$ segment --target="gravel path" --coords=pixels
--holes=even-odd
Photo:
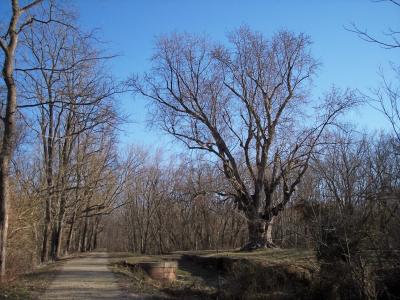
[[[108,267],[108,262],[107,253],[96,252],[88,254],[84,257],[72,258],[66,261],[58,272],[54,280],[43,295],[39,299],[45,300],[52,299],[125,299],[142,299],[136,295],[128,295],[121,290],[118,284],[117,279]]]

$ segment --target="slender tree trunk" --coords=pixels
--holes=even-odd
[[[96,249],[97,245],[97,238],[98,230],[98,226],[100,222],[100,218],[97,216],[94,221],[92,226],[92,230],[90,242],[90,249],[91,251]]]
[[[10,43],[6,49],[3,48],[5,57],[2,72],[4,81],[7,88],[7,99],[5,116],[3,120],[4,130],[0,154],[0,275],[3,280],[5,275],[6,261],[7,234],[8,232],[8,208],[10,195],[9,194],[9,164],[13,150],[16,127],[15,122],[16,116],[17,94],[16,87],[13,75],[14,69],[13,60],[14,62],[14,55],[18,39],[16,28],[20,12],[13,4],[13,14],[10,26]]]
[[[49,236],[51,232],[51,200],[49,195],[46,201],[45,224],[44,225],[43,240],[41,254],[41,262],[45,262],[48,260],[48,256],[49,250],[48,252],[49,240]]]
[[[78,228],[77,233],[75,236],[75,241],[74,251],[79,251],[81,250],[82,238],[82,227],[83,221],[80,221],[77,228]]]
[[[75,222],[76,212],[76,210],[75,210],[71,220],[71,224],[69,229],[68,236],[66,244],[66,249],[68,254],[71,250],[71,245],[73,230]]]
[[[49,243],[51,242],[50,249],[53,255],[54,232],[53,234],[52,229],[53,221],[52,214],[52,210],[54,193],[53,180],[53,105],[49,105],[49,117],[48,132],[46,129],[47,126],[45,124],[41,124],[42,128],[42,133],[43,149],[45,165],[46,175],[47,189],[47,193],[45,213],[45,222],[43,236],[43,241],[41,259],[42,262],[46,262],[49,257]],[[51,93],[49,90],[49,99],[52,99]]]
[[[64,221],[65,213],[66,197],[64,193],[61,196],[60,206],[58,220],[56,235],[55,254],[56,258],[60,257],[62,254],[62,243],[63,233]]]
[[[58,230],[57,225],[56,223],[52,229],[51,233],[51,237],[50,254],[52,260],[56,260],[56,254],[57,236],[57,232]]]
[[[87,235],[88,227],[89,223],[88,212],[86,212],[86,218],[85,216],[84,226],[82,234],[80,249],[81,252],[86,252],[87,242]],[[87,207],[88,209],[88,206]]]
[[[86,252],[86,246],[87,232],[88,220],[89,219],[85,218],[85,221],[83,230],[81,238],[80,249],[81,252]]]
[[[97,246],[97,238],[98,234],[97,230],[94,232],[92,246],[92,250],[96,250]]]
[[[100,222],[99,219],[96,219],[96,221],[94,227],[92,243],[92,250],[95,250],[97,248],[98,232],[98,226]]]
[[[63,229],[63,221],[61,220],[58,225],[57,228],[55,240],[55,258],[58,258],[62,256],[62,247]]]
[[[37,223],[35,222],[33,223],[32,232],[32,237],[34,241],[34,246],[35,248],[33,252],[32,259],[32,265],[35,266],[38,264],[39,254],[39,241]]]
[[[67,120],[67,124],[65,132],[65,140],[63,146],[62,144],[62,148],[61,163],[62,169],[60,170],[62,175],[61,180],[61,187],[62,191],[61,192],[59,210],[58,215],[58,219],[56,245],[56,249],[55,253],[57,258],[62,255],[62,244],[64,223],[66,204],[67,204],[66,185],[67,180],[66,176],[68,164],[70,160],[70,156],[72,149],[72,144],[71,146],[72,141],[70,136],[72,128],[72,120],[74,109],[72,109],[69,113]]]
[[[8,169],[8,159],[6,158],[0,157],[0,199],[1,203],[0,210],[0,243],[1,241],[0,250],[0,259],[1,277],[3,278],[5,274],[6,262],[6,248],[7,244],[8,222],[8,210],[9,194]]]

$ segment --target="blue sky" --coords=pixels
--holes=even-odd
[[[85,29],[100,28],[98,37],[107,42],[105,46],[110,52],[121,55],[111,63],[111,71],[120,79],[124,79],[133,73],[145,72],[150,66],[149,60],[157,36],[174,31],[184,31],[194,33],[205,33],[215,40],[224,41],[226,33],[244,24],[268,36],[281,29],[287,29],[298,33],[303,32],[309,35],[313,41],[312,51],[322,64],[315,80],[314,97],[319,97],[333,85],[343,88],[354,88],[366,92],[371,88],[375,87],[379,84],[378,68],[388,69],[388,61],[399,61],[400,54],[398,50],[386,50],[361,40],[343,28],[353,22],[361,28],[367,28],[370,32],[379,35],[389,27],[400,29],[400,10],[393,5],[383,2],[378,3],[367,0],[297,0],[265,1],[211,0],[72,0],[80,16],[80,22]],[[140,144],[160,147],[166,144],[173,148],[171,140],[156,129],[151,130],[146,127],[146,100],[139,96],[133,97],[129,93],[120,98],[123,112],[129,114],[134,122],[123,126],[123,131],[120,138],[122,144]],[[387,128],[384,118],[370,108],[364,107],[349,116],[361,129],[376,130]]]

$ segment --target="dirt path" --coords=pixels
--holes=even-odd
[[[88,254],[83,257],[76,258],[72,258],[66,261],[58,272],[54,280],[43,295],[38,298],[44,300],[53,299],[143,299],[136,295],[129,295],[120,289],[116,277],[108,267],[108,262],[107,253],[96,252]]]

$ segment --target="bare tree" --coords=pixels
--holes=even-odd
[[[380,86],[373,91],[373,96],[367,96],[368,100],[380,111],[384,114],[391,125],[395,135],[397,146],[397,152],[400,152],[400,73],[400,65],[398,61],[391,62],[390,67],[391,73],[384,74],[383,71],[380,71],[381,82]],[[362,29],[354,23],[347,30],[356,34],[358,37],[367,42],[375,44],[385,49],[397,51],[400,49],[400,32],[398,28],[388,28],[382,37],[372,34],[366,29]],[[395,8],[400,10],[400,2],[395,0],[382,0],[374,2],[387,2]],[[392,79],[390,79],[390,75],[392,75]]]
[[[134,90],[153,100],[155,119],[163,129],[187,145],[189,149],[202,150],[207,152],[219,161],[222,171],[232,186],[231,195],[240,211],[244,213],[248,221],[249,242],[242,249],[252,249],[274,246],[272,239],[272,226],[274,219],[290,200],[308,167],[310,158],[326,127],[333,123],[338,115],[350,106],[353,101],[351,96],[335,92],[329,95],[314,119],[308,117],[309,87],[317,66],[309,51],[310,42],[308,37],[287,32],[279,32],[271,40],[267,40],[260,34],[243,27],[231,34],[229,40],[232,47],[214,46],[205,39],[191,35],[174,34],[160,39],[153,57],[154,68],[141,79],[136,76],[130,81]]]
[[[314,159],[309,170],[310,184],[304,198],[305,207],[303,212],[315,243],[316,253],[321,265],[320,272],[322,280],[326,282],[326,292],[338,295],[353,295],[360,299],[380,299],[393,292],[384,280],[380,282],[381,270],[390,266],[398,266],[399,208],[397,198],[393,192],[398,190],[398,157],[393,152],[393,144],[390,136],[382,136],[374,138],[351,133],[334,133],[331,138],[331,144]]]
[[[8,208],[10,196],[9,193],[9,166],[14,146],[16,125],[17,95],[17,89],[14,77],[14,61],[20,33],[36,19],[30,13],[33,7],[39,4],[43,0],[36,0],[31,2],[26,5],[21,7],[18,0],[11,0],[11,14],[8,26],[1,32],[0,45],[4,59],[3,60],[2,71],[3,79],[7,88],[7,94],[5,106],[5,115],[1,117],[4,127],[3,131],[2,144],[0,154],[0,276],[4,279],[5,271],[7,234],[8,228]]]
[[[373,43],[378,45],[386,49],[400,48],[400,32],[396,29],[389,28],[384,34],[384,38],[375,35],[368,32],[368,29],[362,29],[353,22],[350,27],[346,28],[348,30],[358,35],[362,39],[367,42]],[[376,0],[373,2],[386,2],[395,7],[400,9],[400,2],[396,0]]]
[[[163,158],[160,152],[155,153],[139,148],[134,148],[130,150],[128,158],[123,160],[130,170],[128,179],[125,183],[121,201],[125,203],[115,215],[107,217],[102,235],[101,244],[111,250],[158,254],[179,250],[222,249],[237,247],[242,241],[246,223],[244,218],[238,213],[230,199],[221,195],[226,181],[214,164],[202,161],[198,157],[181,159],[173,158]]]
[[[18,105],[19,109],[29,109],[34,112],[37,120],[31,127],[36,131],[43,148],[43,161],[46,180],[46,188],[43,192],[46,203],[41,260],[46,262],[50,253],[52,258],[58,257],[61,253],[66,210],[69,202],[69,191],[74,171],[73,152],[77,144],[77,137],[87,132],[109,131],[107,127],[116,125],[118,118],[111,97],[118,92],[117,87],[111,76],[102,69],[102,63],[110,57],[102,56],[93,45],[95,39],[93,35],[83,33],[76,25],[75,14],[59,9],[57,13],[59,22],[55,24],[40,23],[33,26],[23,34],[24,51],[18,69],[21,73],[20,79],[25,103]]]
[[[77,26],[75,15],[54,1],[32,1],[28,5],[20,7],[17,0],[12,0],[9,27],[2,26],[1,46],[4,57],[3,70],[4,85],[0,87],[0,93],[5,99],[0,110],[3,122],[1,128],[2,145],[0,175],[2,213],[1,218],[1,268],[4,275],[8,219],[8,208],[12,211],[9,239],[12,247],[19,247],[25,238],[29,239],[29,253],[35,253],[32,258],[27,258],[34,266],[39,252],[43,261],[60,256],[67,251],[92,250],[96,245],[103,215],[111,213],[117,205],[126,175],[117,160],[115,130],[121,119],[116,107],[114,95],[123,91],[116,84],[105,63],[114,56],[104,55],[98,46],[98,41],[92,33],[85,33]],[[30,163],[24,164],[21,154],[12,159],[14,151],[21,142],[18,136],[20,119],[24,122],[25,133],[34,142],[24,144],[24,149],[31,154]],[[22,248],[7,255],[14,257],[23,252]],[[12,167],[9,172],[10,161]]]

